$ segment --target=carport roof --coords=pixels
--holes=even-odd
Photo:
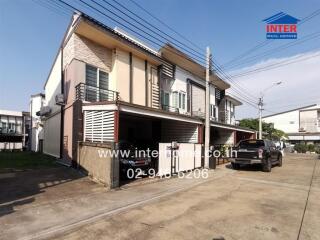
[[[229,124],[227,124],[219,122],[211,121],[210,125],[212,126],[210,127],[215,127],[227,129],[238,131],[253,133],[256,133],[256,131],[251,129],[238,126]]]
[[[92,103],[88,103],[83,105],[83,110],[118,110],[123,112],[127,112],[141,115],[172,120],[188,122],[198,124],[203,124],[203,119],[196,117],[177,113],[166,111],[161,109],[157,109],[149,107],[139,105],[120,101],[116,102],[106,102]]]

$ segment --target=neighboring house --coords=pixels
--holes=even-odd
[[[78,143],[82,141],[103,143],[108,142],[131,141],[149,144],[156,149],[159,142],[204,143],[205,87],[205,68],[169,44],[156,51],[128,34],[118,29],[112,29],[84,14],[75,14],[63,40],[45,85],[45,103],[40,112],[44,133],[43,152],[47,154],[61,158],[69,162],[77,160]],[[235,144],[239,139],[255,137],[255,132],[235,125],[235,106],[240,105],[239,101],[225,94],[225,90],[231,88],[229,84],[212,73],[210,80],[211,144]]]
[[[40,113],[41,108],[44,106],[45,96],[44,94],[40,93],[39,94],[31,95],[30,104],[30,114],[31,120],[30,141],[30,146],[31,146],[30,150],[36,152],[43,152],[43,124],[41,120]]]
[[[28,140],[30,124],[30,118],[28,112],[24,112],[4,110],[0,110],[0,150],[21,150],[28,147]]]
[[[283,112],[270,115],[263,117],[263,121],[274,124],[274,128],[279,129],[285,132],[288,136],[289,141],[292,143],[297,143],[301,142],[312,143],[320,142],[320,105],[315,104],[307,106],[290,110]]]

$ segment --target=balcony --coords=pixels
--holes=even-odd
[[[23,134],[21,132],[21,130],[17,129],[12,129],[5,127],[0,127],[0,135],[19,135]]]
[[[163,104],[161,106],[163,111],[164,110],[170,112],[179,113],[179,108],[178,108],[171,106]]]
[[[119,93],[115,91],[110,90],[92,86],[83,83],[79,83],[75,88],[76,88],[76,100],[79,100],[91,102],[113,101],[115,101],[119,100]]]

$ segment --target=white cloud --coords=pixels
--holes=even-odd
[[[309,52],[283,58],[274,58],[231,72],[230,75],[235,75],[239,73],[246,72],[258,68],[267,66],[271,64],[281,64],[282,61],[294,61],[302,58],[307,60],[300,61],[277,68],[271,69],[266,71],[258,72],[246,76],[235,78],[234,79],[237,83],[254,95],[259,96],[261,91],[276,82],[282,81],[282,84],[267,91],[264,98],[265,108],[264,115],[272,114],[270,112],[278,112],[315,103],[320,103],[320,51],[315,52]],[[236,109],[237,119],[249,117],[257,117],[258,110],[245,103]]]

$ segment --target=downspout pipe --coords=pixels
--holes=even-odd
[[[63,157],[63,153],[64,141],[63,142],[64,136],[63,138],[64,132],[64,105],[61,105],[61,112],[60,129],[60,159],[64,158]],[[65,95],[64,94],[64,78],[63,61],[63,44],[60,49],[61,53],[61,94]]]

